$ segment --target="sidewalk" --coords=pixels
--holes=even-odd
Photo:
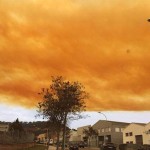
[[[49,150],[56,150],[56,147],[54,146],[49,146]]]
[[[87,149],[94,150],[100,150],[100,148],[96,147],[86,147]]]
[[[80,148],[79,150],[100,150],[100,148],[96,147],[86,147],[83,149]],[[56,147],[54,146],[49,146],[49,150],[56,150]]]

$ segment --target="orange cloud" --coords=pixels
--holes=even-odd
[[[149,101],[150,83],[149,79],[150,73],[149,69],[150,65],[149,61],[150,57],[149,50],[150,46],[149,42],[150,34],[150,24],[146,21],[149,17],[150,3],[148,0],[126,1],[112,0],[111,2],[108,0],[89,0],[85,1],[75,0],[77,1],[67,0],[63,1],[59,0],[54,1],[50,0],[32,0],[28,1],[8,0],[1,0],[0,5],[0,57],[0,97],[2,103],[7,103],[29,107],[34,107],[39,100],[37,94],[41,88],[49,85],[51,75],[64,75],[67,79],[82,82],[90,94],[90,98],[87,102],[87,110],[149,110]]]

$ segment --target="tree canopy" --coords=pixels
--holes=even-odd
[[[22,124],[23,123],[20,123],[18,118],[17,117],[16,121],[13,122],[10,126],[10,131],[17,131],[21,132],[24,131]]]
[[[63,147],[65,143],[64,142],[65,139],[66,125],[70,115],[72,120],[75,116],[79,116],[80,112],[81,112],[85,111],[85,107],[86,107],[85,103],[85,99],[89,96],[88,95],[85,91],[84,88],[81,83],[77,82],[72,82],[64,80],[65,79],[61,76],[56,76],[58,77],[52,77],[52,83],[51,83],[49,88],[43,88],[41,92],[39,93],[42,97],[42,101],[38,103],[38,108],[39,108],[38,112],[40,116],[41,115],[45,118],[47,118],[49,122],[53,125],[53,128],[55,128],[55,131],[60,132],[62,128],[63,130]]]

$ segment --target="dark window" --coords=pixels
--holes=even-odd
[[[126,133],[126,136],[128,136],[128,133]]]
[[[129,134],[129,136],[132,136],[133,135],[131,131]]]
[[[133,141],[131,141],[129,142],[133,144]]]

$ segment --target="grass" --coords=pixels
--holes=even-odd
[[[35,147],[30,148],[25,148],[27,149],[23,148],[25,149],[19,149],[22,150],[45,150],[46,148],[46,146],[42,145],[35,145]]]

